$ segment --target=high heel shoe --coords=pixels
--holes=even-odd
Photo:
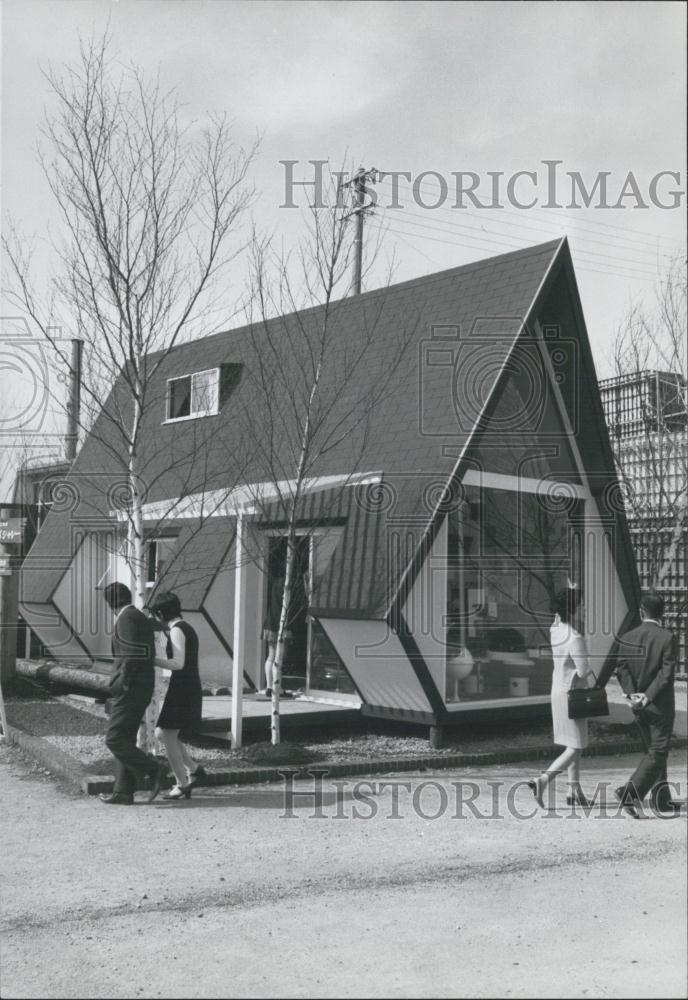
[[[541,784],[539,777],[538,779],[528,781],[527,784],[529,788],[532,792],[538,805],[544,810],[546,808],[542,797],[544,789]]]
[[[207,773],[201,764],[193,771],[189,772],[189,778],[187,783],[187,787],[191,788],[196,786],[199,778],[203,778],[206,777]]]
[[[193,783],[189,783],[182,786],[178,785],[174,786],[169,792],[163,794],[163,798],[167,800],[180,800],[181,798],[190,799],[193,787]]]

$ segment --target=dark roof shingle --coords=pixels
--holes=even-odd
[[[555,241],[340,300],[330,306],[334,349],[323,385],[323,425],[334,427],[366,399],[374,398],[378,381],[391,371],[386,389],[373,404],[371,427],[356,427],[318,457],[308,475],[322,476],[360,471],[384,472],[386,483],[420,474],[447,479],[517,335],[562,242]],[[149,364],[160,364],[148,388],[141,437],[141,477],[147,502],[270,479],[256,449],[247,444],[246,419],[260,423],[259,398],[252,383],[262,342],[260,329],[244,327],[176,346],[166,356],[152,355]],[[106,521],[126,476],[121,436],[112,418],[117,402],[126,411],[128,399],[121,376],[70,472],[69,482],[78,489],[78,501],[67,517],[72,524]],[[244,364],[244,376],[217,416],[165,424],[166,379],[226,363]],[[50,514],[31,551],[25,567],[24,601],[47,602],[66,566],[47,566],[54,554],[66,558],[65,522]],[[370,581],[370,593],[338,595],[344,607],[363,606],[377,612],[387,598],[388,588],[373,584],[383,570],[367,564],[381,555],[368,547],[356,571]],[[315,330],[322,317],[322,306],[268,321],[269,335],[288,337],[297,343],[303,329]],[[273,372],[276,394],[297,391],[301,359],[282,353],[279,370]],[[290,427],[285,406],[275,431],[283,470],[289,470]],[[348,384],[337,378],[362,340],[370,336],[364,362]],[[359,511],[359,535],[380,530],[380,514]],[[213,559],[222,559],[223,547],[211,545]],[[196,601],[202,588],[199,583],[188,596]],[[417,503],[422,503],[414,486],[409,488]],[[335,600],[333,576],[328,601]],[[198,547],[189,543],[189,558]],[[387,575],[391,587],[396,574]]]

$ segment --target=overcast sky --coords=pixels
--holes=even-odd
[[[264,137],[253,177],[259,196],[255,209],[257,221],[290,243],[299,231],[299,211],[278,208],[284,199],[284,159],[301,160],[305,178],[308,159],[329,159],[337,167],[347,151],[359,164],[386,170],[435,171],[451,180],[452,171],[474,171],[487,181],[487,171],[536,171],[541,205],[546,199],[543,159],[562,160],[561,171],[579,171],[590,187],[598,171],[609,171],[610,202],[614,203],[630,170],[646,202],[651,178],[661,171],[681,171],[681,183],[663,182],[657,192],[668,203],[671,190],[685,189],[685,4],[677,3],[232,2],[228,0],[2,0],[2,205],[31,233],[59,232],[59,222],[35,154],[39,124],[49,95],[40,67],[76,59],[79,33],[101,32],[110,18],[113,46],[123,62],[134,61],[152,72],[160,68],[164,82],[177,88],[191,118],[209,111],[228,111],[235,119],[237,137],[248,142],[258,130]],[[633,298],[652,296],[658,265],[685,246],[685,199],[679,208],[626,208],[518,209],[508,204],[500,211],[454,210],[452,197],[437,211],[414,205],[407,186],[400,186],[405,211],[380,210],[370,225],[387,224],[384,252],[397,258],[397,279],[417,276],[568,234],[599,375],[609,374],[606,350],[614,327]],[[421,186],[427,202],[438,192],[438,182],[431,178]],[[524,202],[534,195],[527,178],[515,190]],[[560,201],[567,205],[570,188],[562,183]],[[390,182],[378,185],[383,201]]]

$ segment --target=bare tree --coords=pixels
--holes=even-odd
[[[613,343],[613,363],[616,376],[626,376],[629,384],[639,375],[635,389],[618,389],[617,405],[626,412],[610,419],[611,438],[620,481],[625,484],[626,507],[637,541],[646,585],[665,590],[669,578],[676,568],[678,550],[688,530],[688,393],[686,389],[688,370],[687,349],[685,260],[676,256],[661,276],[653,307],[642,303],[633,305],[619,325]],[[630,415],[635,423],[623,425]]]
[[[331,204],[327,208],[311,207],[305,238],[291,255],[279,251],[270,239],[253,238],[251,261],[251,294],[248,306],[250,353],[246,376],[251,386],[241,424],[245,445],[251,451],[254,480],[249,489],[251,511],[264,519],[277,518],[286,547],[281,609],[276,637],[272,692],[271,740],[274,745],[280,742],[280,692],[286,645],[285,640],[294,593],[298,545],[316,533],[323,516],[303,522],[303,500],[312,491],[327,485],[328,509],[333,508],[344,490],[362,475],[374,412],[389,392],[395,372],[406,354],[419,320],[412,310],[400,320],[395,349],[383,355],[375,351],[376,332],[385,309],[385,289],[361,302],[354,325],[341,323],[353,304],[340,296],[351,289],[351,267],[355,249],[351,221],[358,209],[352,210],[333,180]],[[370,272],[380,244],[369,248],[364,274]],[[259,553],[247,552],[261,564]],[[345,170],[332,175],[341,178]]]
[[[140,607],[146,597],[142,484],[152,488],[142,464],[141,426],[156,373],[173,347],[209,324],[218,307],[216,277],[242,246],[231,242],[252,195],[245,181],[256,148],[235,150],[226,118],[211,118],[204,126],[183,125],[177,96],[162,91],[159,79],[148,81],[140,69],[118,70],[109,56],[107,36],[81,46],[79,64],[45,73],[55,104],[46,114],[40,153],[44,172],[61,215],[64,237],[52,247],[59,265],[46,295],[39,295],[30,278],[31,250],[12,226],[2,243],[11,276],[8,298],[23,309],[61,357],[63,349],[53,333],[57,320],[85,341],[84,429],[100,414],[99,442],[122,469],[127,483],[127,556],[132,568],[136,602]],[[122,380],[119,390],[109,392],[118,373]]]
[[[142,432],[144,416],[155,404],[156,376],[174,346],[217,323],[222,303],[217,278],[245,245],[238,236],[243,215],[253,196],[246,177],[257,147],[235,148],[226,117],[210,117],[206,124],[185,123],[176,93],[163,91],[159,79],[149,80],[137,66],[122,70],[110,56],[108,36],[82,44],[77,64],[45,72],[53,100],[47,111],[38,153],[62,221],[62,238],[51,247],[57,264],[47,290],[40,292],[31,277],[32,248],[11,225],[2,244],[11,280],[4,294],[24,312],[67,365],[55,328],[60,325],[85,343],[81,426],[106,454],[121,482],[119,518],[126,527],[126,556],[131,572],[135,602],[140,608],[146,600],[146,547],[145,502],[155,489]],[[196,441],[179,457],[180,483],[173,504],[156,519],[178,515],[183,496],[204,489],[203,441]],[[201,504],[200,520],[215,513]],[[205,440],[211,429],[193,431]],[[97,492],[100,486],[94,474],[90,485]]]

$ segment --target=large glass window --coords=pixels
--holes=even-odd
[[[313,620],[311,626],[311,639],[309,681],[309,689],[340,694],[352,695],[356,693],[355,687],[343,663],[319,622]]]
[[[579,530],[582,508],[580,501],[524,492],[473,486],[467,487],[465,501],[449,515],[446,638],[447,647],[445,696],[447,703],[549,694],[552,669],[549,629],[552,621],[551,604],[553,595],[571,580],[581,580]]]

